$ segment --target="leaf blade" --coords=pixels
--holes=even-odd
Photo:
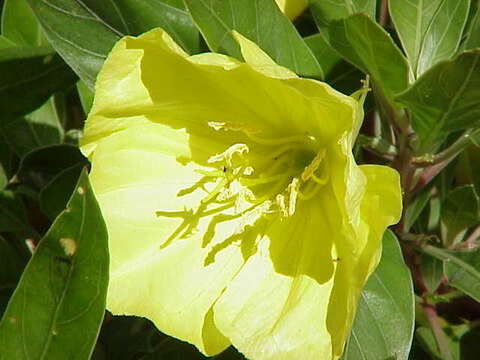
[[[408,65],[406,60],[389,35],[377,24],[364,14],[356,14],[344,19],[332,22],[328,27],[329,43],[344,58],[364,72],[371,75],[374,81],[380,85],[385,92],[388,98],[392,99],[394,95],[401,92],[407,88],[408,84]]]
[[[300,36],[295,28],[285,15],[283,15],[273,0],[185,0],[187,8],[203,35],[212,51],[219,52],[241,59],[241,53],[238,45],[232,36],[230,31],[235,30],[256,43],[279,64],[288,68],[300,75],[322,79],[324,75],[320,65],[305,42]]]
[[[404,1],[398,0],[391,0],[389,4],[390,12],[397,31],[412,66],[413,73],[418,76],[440,61],[451,57],[456,51],[460,42],[468,13],[470,1],[442,0],[425,1],[421,0]]]
[[[54,93],[72,85],[76,80],[76,76],[57,54],[56,56],[49,47],[13,47],[3,49],[0,58],[0,110],[4,118],[13,118],[22,116],[31,112],[41,106]]]
[[[86,171],[81,177],[65,211],[58,217],[38,246],[23,275],[10,301],[0,324],[0,342],[2,350],[0,359],[53,359],[57,358],[86,359],[90,357],[103,318],[108,280],[108,262],[107,233],[99,208],[89,184]]]
[[[472,251],[458,251],[446,250],[429,245],[422,247],[422,251],[444,262],[444,270],[450,285],[455,287],[472,297],[477,301],[480,301],[480,247]]]
[[[409,272],[405,265],[397,239],[392,232],[386,231],[383,240],[383,251],[382,258],[376,270],[372,275],[362,290],[357,313],[350,337],[346,346],[343,360],[381,360],[393,358],[398,359],[407,359],[413,335],[414,323],[414,306],[413,287]]]
[[[421,146],[425,149],[430,149],[439,141],[445,138],[449,133],[479,125],[480,103],[480,90],[477,84],[480,82],[480,49],[463,53],[455,59],[440,62],[424,74],[407,90],[394,99],[409,108],[413,115],[412,125],[420,140]]]
[[[158,26],[169,27],[175,29],[182,29],[171,34],[177,42],[194,46],[195,40],[184,39],[185,33],[190,35],[190,31],[195,32],[192,36],[194,39],[198,35],[186,13],[174,6],[169,6],[167,1],[156,0],[152,2],[148,0],[124,0],[105,2],[89,0],[28,0],[30,6],[33,10],[51,44],[55,49],[86,84],[89,88],[93,89],[96,77],[108,53],[118,39],[125,35],[137,35]],[[124,20],[128,15],[128,27]],[[182,22],[175,22],[181,18]]]

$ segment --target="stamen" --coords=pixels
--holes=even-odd
[[[288,216],[292,216],[295,212],[296,207],[296,203],[298,194],[299,180],[298,178],[294,178],[290,184],[288,186],[287,190],[289,193],[288,215]]]
[[[204,198],[201,201],[202,204],[204,204],[208,202],[214,198],[215,196],[219,194],[228,182],[228,179],[226,178],[221,178],[218,182],[214,189]]]
[[[224,172],[222,171],[211,171],[200,169],[194,169],[195,172],[207,177],[219,177],[224,175]]]
[[[276,200],[276,204],[279,209],[279,210],[284,218],[288,217],[288,211],[285,205],[285,196],[282,194],[278,194],[275,199]]]
[[[226,150],[222,153],[211,156],[207,161],[209,163],[221,162],[225,161],[227,165],[228,168],[233,168],[233,158],[234,154],[238,153],[241,157],[244,153],[249,153],[249,147],[245,144],[238,143],[231,146]]]
[[[313,175],[320,165],[322,161],[325,157],[326,153],[325,149],[321,149],[316,155],[314,159],[312,161],[304,170],[301,175],[301,178],[303,182],[305,182]]]

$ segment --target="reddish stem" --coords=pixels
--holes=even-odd
[[[422,305],[423,310],[429,322],[431,328],[433,332],[441,355],[443,359],[448,360],[453,360],[452,354],[451,354],[447,340],[443,331],[440,325],[438,315],[435,306],[432,305],[424,301]]]

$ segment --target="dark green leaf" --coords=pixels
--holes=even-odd
[[[408,84],[408,65],[406,60],[387,32],[386,32],[377,24],[365,15],[360,14],[351,16],[345,19],[332,22],[328,28],[329,40],[332,47],[349,62],[356,66],[364,72],[371,75],[373,79],[383,90],[390,100],[394,95],[406,89]]]
[[[71,145],[63,144],[61,145],[55,145],[38,149],[27,154],[21,161],[17,175],[23,182],[31,185],[38,190],[42,189],[46,185],[61,172],[66,169],[79,164],[87,165],[87,159],[81,153],[77,147]]]
[[[412,340],[414,323],[414,303],[413,288],[409,270],[404,263],[402,254],[397,240],[391,231],[387,231],[384,236],[382,257],[379,265],[368,281],[362,291],[353,328],[345,349],[343,360],[384,360],[388,359],[407,360]]]
[[[60,143],[62,139],[63,131],[53,100],[50,99],[38,109],[31,113],[23,117],[7,119],[0,123],[0,130],[4,135],[7,142],[19,157],[23,156],[27,153],[36,148]]]
[[[81,162],[62,171],[51,180],[40,192],[40,204],[42,212],[53,220],[60,212],[64,210],[81,172],[84,165],[86,165]]]
[[[92,90],[97,75],[109,51],[120,37],[126,35],[136,35],[156,27],[162,27],[169,32],[175,40],[189,51],[195,52],[198,48],[198,33],[187,14],[182,10],[167,4],[160,0],[118,0],[114,1],[82,0],[28,0],[52,45],[85,83]]]
[[[421,250],[439,259],[444,261],[444,270],[450,285],[455,287],[469,295],[477,301],[480,301],[480,248],[470,251],[454,251],[442,249],[431,246],[426,246]]]
[[[16,45],[27,46],[39,46],[48,45],[48,42],[41,32],[40,27],[32,11],[28,5],[27,0],[5,0],[4,7],[2,14],[2,19],[1,34]]]
[[[49,47],[15,47],[3,49],[0,53],[0,111],[4,119],[19,117],[29,113],[42,105],[55,92],[65,88],[74,84],[76,80],[76,76],[57,54],[56,56]]]
[[[476,193],[479,194],[480,192],[480,149],[474,146],[472,146],[463,151],[459,156],[458,165],[456,169],[456,177],[458,181],[462,184],[473,184],[475,188]]]
[[[402,0],[389,0],[390,13],[398,33],[411,64],[413,73],[419,76],[439,61],[451,58],[455,53],[461,40],[463,29],[465,25],[470,4],[470,0],[431,0],[427,1],[419,0],[406,1]]]
[[[419,138],[422,149],[431,150],[440,141],[444,140],[449,133],[480,125],[480,78],[480,49],[463,53],[454,60],[440,62],[420,77],[413,86],[395,99],[408,107],[412,114],[412,125]]]
[[[14,172],[14,165],[16,157],[10,146],[7,142],[1,131],[0,132],[0,190],[3,190],[7,185],[10,179]]]
[[[23,203],[19,197],[12,191],[8,190],[2,190],[0,193],[0,232],[22,232],[29,228],[26,212]]]
[[[68,204],[68,208],[57,219],[37,247],[10,301],[0,324],[0,360],[42,359],[89,359],[103,318],[108,280],[108,263],[107,232],[99,208],[89,184],[86,172],[84,172]]]
[[[242,59],[239,46],[231,35],[231,31],[235,30],[256,43],[279,64],[286,67],[303,76],[318,78],[323,78],[322,69],[308,46],[300,36],[293,25],[286,16],[282,14],[274,0],[185,0],[188,9],[203,35],[209,47],[212,51],[224,53]]]
[[[331,21],[343,19],[358,13],[363,13],[375,20],[376,0],[355,0],[357,1],[347,0],[328,1],[322,0],[309,0],[311,10],[318,25],[321,27],[327,26]]]
[[[480,225],[480,205],[478,197],[473,186],[463,186],[455,189],[450,192],[442,205],[441,225],[442,239],[445,245],[449,247],[460,242],[463,238],[468,228],[474,225]]]
[[[14,290],[26,263],[26,259],[20,255],[17,249],[7,242],[4,238],[0,236],[0,316],[2,315],[10,297]]]

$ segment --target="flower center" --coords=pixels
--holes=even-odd
[[[187,209],[178,212],[156,211],[156,216],[183,218],[182,222],[161,247],[166,247],[174,238],[187,238],[197,231],[200,219],[210,217],[203,239],[204,247],[214,238],[216,226],[227,221],[235,221],[236,229],[233,233],[237,238],[260,219],[274,217],[288,218],[295,213],[298,201],[307,201],[315,197],[329,179],[328,165],[326,161],[326,150],[319,147],[311,137],[302,135],[266,139],[247,133],[249,146],[244,143],[233,144],[222,153],[211,156],[208,160],[209,167],[196,170],[202,177],[196,184],[179,192],[177,196],[185,196],[199,190],[206,193],[195,209]]]

